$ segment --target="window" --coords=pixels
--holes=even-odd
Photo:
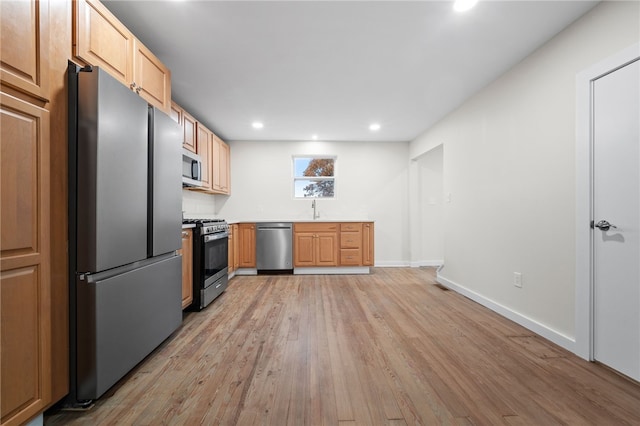
[[[294,184],[294,198],[335,198],[335,167],[336,157],[293,156]]]

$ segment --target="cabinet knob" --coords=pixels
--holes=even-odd
[[[137,86],[135,90],[137,95],[138,94],[139,94],[142,89],[142,87],[141,86]]]
[[[130,84],[130,88],[133,90],[136,90],[137,85],[135,84],[137,83],[133,82]]]

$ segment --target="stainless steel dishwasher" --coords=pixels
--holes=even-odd
[[[284,272],[293,270],[293,255],[292,251],[293,244],[292,223],[281,222],[256,223],[256,264],[258,272],[272,272],[279,271]]]

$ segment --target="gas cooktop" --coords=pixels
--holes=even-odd
[[[225,222],[225,220],[223,219],[183,219],[183,224],[194,224],[198,226],[203,226],[204,224],[215,223]]]

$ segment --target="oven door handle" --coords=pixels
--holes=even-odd
[[[205,243],[221,239],[226,238],[228,238],[228,232],[222,232],[224,233],[220,233],[207,235],[204,236],[204,243]]]

